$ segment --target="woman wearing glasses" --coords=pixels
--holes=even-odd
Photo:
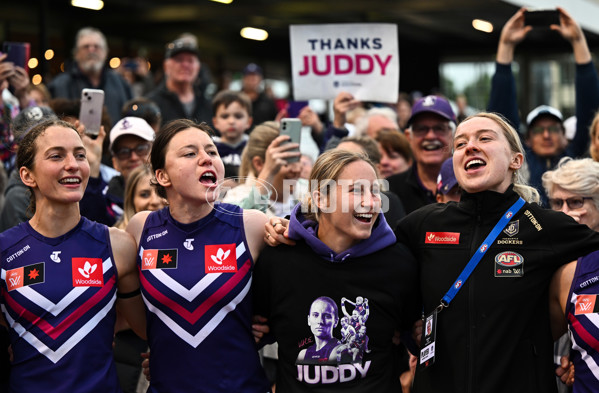
[[[596,295],[599,291],[599,253],[597,251],[563,266],[556,273],[550,286],[550,308],[552,320],[552,331],[555,339],[569,331],[571,343],[570,359],[574,365],[575,375],[573,389],[575,393],[596,391],[599,381],[597,375],[599,360],[599,352],[596,337],[599,337],[599,322],[596,317],[599,309],[599,302],[596,302]],[[566,213],[579,223],[584,224],[595,231],[599,231],[599,163],[589,158],[575,160],[563,157],[555,170],[546,172],[543,176],[543,184],[549,197],[549,204],[552,209]]]
[[[543,184],[549,197],[548,201],[549,205],[552,210],[561,211],[572,217],[578,222],[587,226],[595,231],[599,231],[599,162],[596,162],[589,158],[575,160],[566,156],[560,160],[557,169],[551,171],[547,171],[543,176]]]

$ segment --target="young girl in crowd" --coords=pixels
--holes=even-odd
[[[252,316],[250,287],[254,262],[263,246],[263,231],[266,216],[257,210],[244,210],[236,206],[223,203],[216,204],[218,185],[224,174],[224,166],[213,143],[209,127],[183,119],[172,121],[164,126],[155,139],[150,157],[159,196],[167,199],[168,206],[158,211],[137,213],[130,221],[127,230],[136,239],[139,249],[138,259],[143,298],[147,309],[151,378],[149,392],[200,392],[215,391],[264,393],[271,389],[261,366],[252,333],[251,320]]]
[[[162,209],[166,205],[166,200],[158,195],[155,188],[151,183],[152,176],[151,167],[148,165],[141,165],[130,173],[125,190],[125,194],[123,214],[120,219],[115,225],[117,228],[125,229],[130,219],[137,213],[144,210],[153,211]]]
[[[289,225],[289,238],[298,242],[295,247],[283,246],[264,249],[257,265],[254,285],[256,314],[266,317],[279,347],[279,358],[277,374],[277,390],[288,392],[319,391],[400,392],[398,350],[391,342],[395,330],[410,330],[413,322],[419,318],[421,310],[417,285],[417,267],[411,253],[403,246],[397,243],[393,232],[380,212],[381,200],[375,166],[363,155],[339,149],[325,151],[317,160],[310,175],[310,191],[306,203],[294,207]],[[344,314],[349,316],[339,323]]]
[[[126,232],[90,221],[80,215],[79,205],[89,178],[90,169],[81,137],[71,125],[59,120],[48,120],[37,125],[25,135],[19,146],[17,164],[21,179],[31,192],[32,218],[0,234],[1,299],[4,322],[9,326],[11,345],[14,356],[10,380],[10,392],[70,391],[101,392],[120,392],[112,351],[115,317],[115,303],[139,336],[145,337],[145,323],[135,262],[135,242]]]
[[[380,175],[384,178],[403,172],[409,169],[413,162],[413,154],[409,142],[403,133],[395,129],[382,129],[375,137],[381,156],[378,166]]]
[[[228,191],[223,200],[225,202],[239,205],[244,208],[260,209],[270,216],[284,216],[288,214],[307,189],[306,179],[299,179],[301,171],[301,166],[300,162],[288,163],[288,159],[301,156],[299,152],[290,151],[299,146],[295,143],[284,143],[289,137],[280,135],[278,122],[269,121],[257,125],[252,131],[241,158],[242,162],[239,173],[241,184]]]

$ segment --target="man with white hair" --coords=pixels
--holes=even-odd
[[[353,130],[349,130],[346,121],[346,113],[350,110],[354,109],[361,105],[349,92],[340,92],[334,100],[333,109],[335,115],[333,123],[329,126],[325,133],[324,139],[325,143],[324,150],[335,148],[340,142],[342,138],[349,136],[354,136],[358,137],[365,136],[375,139],[378,133],[384,129],[390,129],[399,130],[397,115],[393,109],[386,107],[374,107],[367,110],[365,114],[357,119]]]
[[[127,101],[133,98],[131,87],[120,75],[106,66],[106,61],[108,53],[108,47],[106,38],[100,30],[92,27],[84,27],[78,31],[73,50],[74,63],[65,67],[65,71],[54,78],[48,87],[53,98],[80,99],[81,91],[85,88],[102,89],[105,94],[104,102],[109,114],[112,125],[121,118],[121,109]]]
[[[373,107],[368,110],[364,116],[358,119],[355,126],[355,136],[368,136],[374,139],[382,129],[392,129],[399,130],[396,112],[392,109],[387,107]]]

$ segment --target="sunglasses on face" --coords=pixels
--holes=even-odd
[[[567,199],[553,198],[549,198],[549,204],[552,210],[561,210],[564,203],[565,202],[570,210],[574,210],[582,208],[585,200],[590,200],[594,198],[588,197],[572,197]]]
[[[151,148],[151,144],[143,143],[145,144],[140,144],[133,148],[124,147],[120,148],[114,152],[114,155],[117,159],[122,160],[129,159],[134,151],[138,157],[144,158],[143,157],[147,156]]]
[[[546,129],[550,134],[554,134],[561,133],[562,131],[562,127],[557,125],[553,126],[549,126],[545,127],[540,126],[532,127],[529,132],[533,135],[538,135],[543,134]]]
[[[450,129],[450,127],[446,125],[437,125],[433,126],[421,125],[414,125],[412,128],[412,133],[416,136],[420,137],[425,135],[430,131],[428,130],[433,130],[434,133],[439,136],[445,135]]]

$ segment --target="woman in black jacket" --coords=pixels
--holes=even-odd
[[[552,358],[552,344],[548,308],[548,287],[552,274],[562,265],[599,248],[599,235],[584,225],[580,225],[565,214],[541,208],[537,191],[525,185],[522,174],[524,163],[523,149],[516,132],[501,116],[491,113],[480,113],[464,120],[457,128],[453,144],[453,161],[455,174],[463,192],[461,201],[426,206],[414,212],[401,221],[396,232],[399,241],[407,244],[420,264],[420,282],[425,314],[437,309],[435,363],[416,372],[415,392],[556,392]],[[485,252],[469,277],[459,276],[478,249]],[[521,198],[526,201],[519,210],[512,205]],[[487,237],[495,226],[499,230],[495,239]],[[457,290],[453,299],[445,294],[455,286]],[[503,216],[508,216],[502,226],[497,224]],[[442,298],[447,306],[439,307]]]

